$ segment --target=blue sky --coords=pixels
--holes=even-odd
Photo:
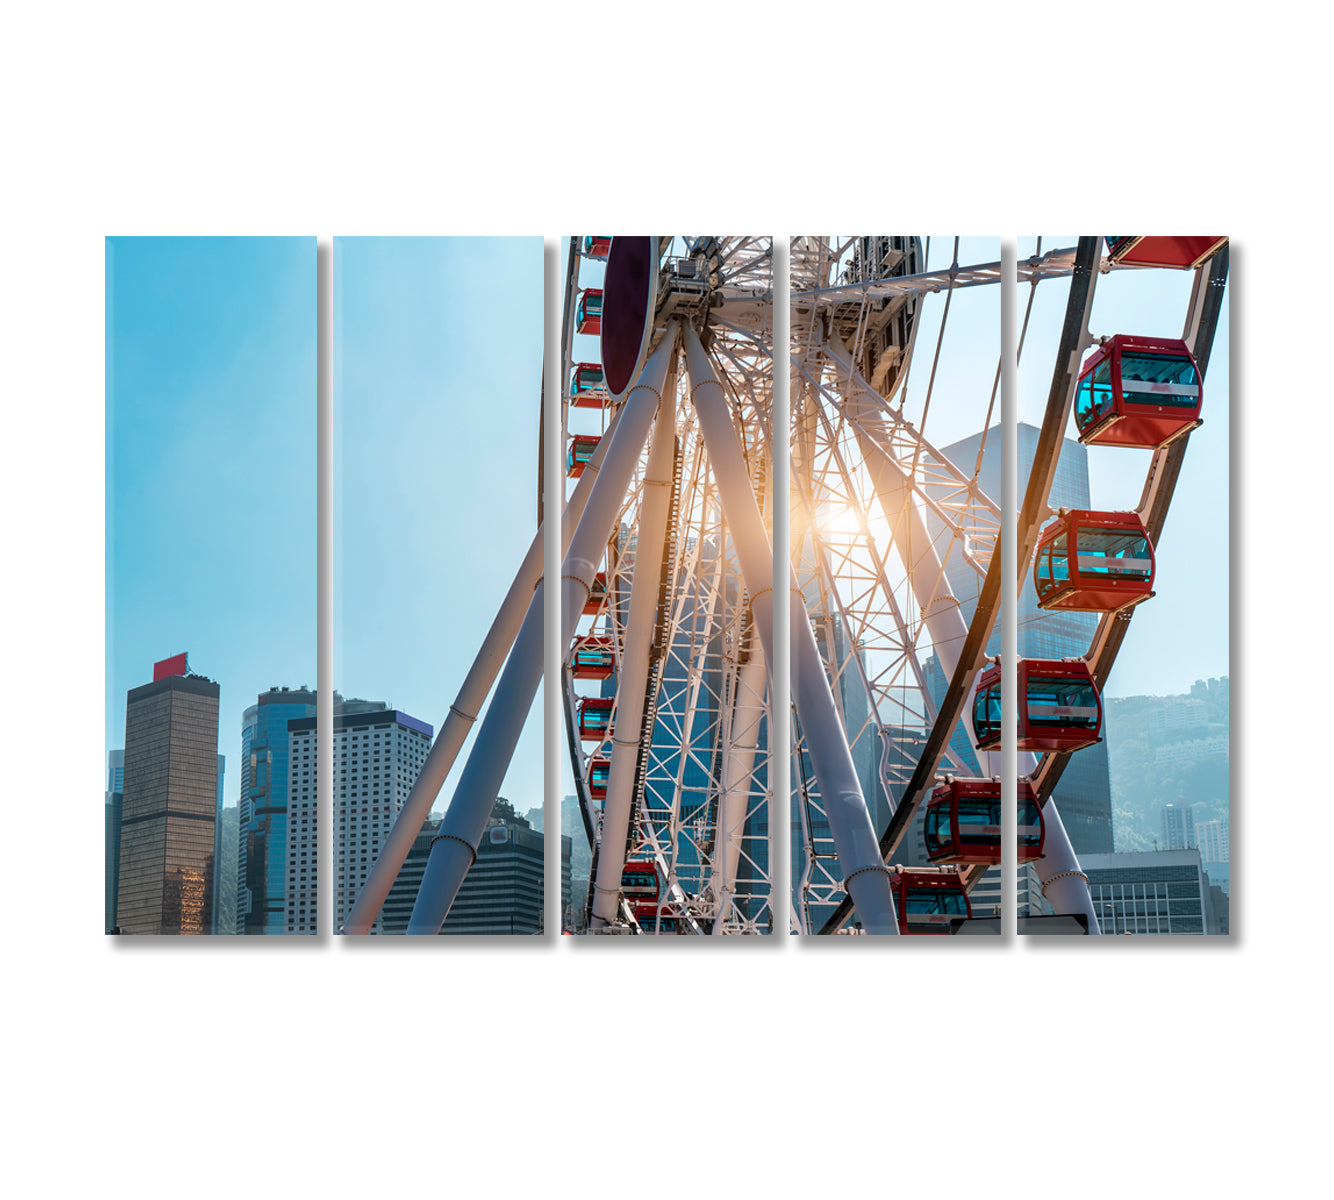
[[[439,729],[536,530],[537,476],[543,322],[543,245],[541,237],[511,238],[334,238],[335,558],[335,681],[343,695],[388,701]],[[543,802],[540,688],[502,790],[521,813]],[[470,737],[434,807],[443,812],[472,745]]]
[[[106,244],[106,746],[123,747],[126,690],[151,680],[154,661],[189,650],[191,668],[221,684],[219,750],[227,756],[225,802],[237,802],[241,713],[270,684],[315,685],[315,553],[316,241],[312,238],[109,238]]]

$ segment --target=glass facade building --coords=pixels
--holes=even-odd
[[[198,675],[169,676],[128,691],[127,698],[116,922],[121,933],[207,934],[213,932],[213,900],[217,830],[219,686]]]
[[[1090,893],[1103,934],[1226,934],[1229,930],[1227,898],[1205,872],[1197,849],[1081,856],[1080,865],[1089,877]]]
[[[243,713],[238,854],[236,869],[236,933],[259,935],[285,932],[288,832],[289,720],[316,716],[316,692],[304,688],[272,687]]]

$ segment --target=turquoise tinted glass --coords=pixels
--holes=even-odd
[[[1075,412],[1077,427],[1082,431],[1102,418],[1112,407],[1113,397],[1111,382],[1110,361],[1104,360],[1093,373],[1082,381],[1077,392]]]
[[[973,715],[975,732],[980,739],[989,738],[999,731],[1000,723],[1000,695],[998,686],[992,686],[978,693],[975,697]]]
[[[1097,713],[1098,700],[1093,685],[1087,681],[1041,678],[1029,680],[1027,698],[1029,707],[1028,722],[1030,727],[1036,726],[1070,728],[1095,728],[1098,722]],[[1082,710],[1078,712],[1057,714],[1048,710],[1055,707]]]
[[[1145,580],[1149,578],[1152,566],[1147,537],[1137,531],[1102,527],[1080,527],[1077,540],[1078,568],[1081,574],[1108,577]]]
[[[1193,363],[1184,355],[1135,353],[1122,353],[1120,370],[1123,398],[1126,403],[1147,404],[1162,407],[1194,408],[1198,402],[1198,376]],[[1144,392],[1134,388],[1136,382],[1179,385],[1193,390],[1177,393]]]
[[[1019,838],[1019,845],[1023,847],[1036,847],[1040,842],[1040,815],[1036,801],[1020,798],[1018,806],[1018,814],[1017,823],[1020,827],[1029,826],[1033,827],[1035,832],[1028,834],[1021,834]]]

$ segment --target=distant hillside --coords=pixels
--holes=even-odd
[[[1161,843],[1161,810],[1166,803],[1192,805],[1196,823],[1228,816],[1229,722],[1228,678],[1197,682],[1188,695],[1109,698],[1106,702],[1106,731],[1110,762],[1114,841],[1117,852],[1154,849],[1155,837]]]

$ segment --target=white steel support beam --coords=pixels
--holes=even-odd
[[[407,932],[411,934],[437,934],[473,861],[542,675],[545,575],[533,594],[496,691],[431,850]],[[562,645],[569,644],[658,406],[668,366],[675,353],[676,334],[669,332],[647,363],[622,404],[614,432],[601,440],[607,447],[562,563]]]
[[[790,643],[793,668],[793,699],[805,736],[848,893],[868,933],[898,934],[889,873],[880,857],[878,843],[801,595],[789,570],[791,601]],[[772,670],[774,633],[773,624],[772,553],[722,387],[693,328],[686,326],[683,332],[693,402],[739,560],[767,664]]]
[[[455,700],[436,737],[409,794],[343,927],[344,934],[369,934],[419,832],[515,640],[542,573],[543,553],[543,529],[539,527]],[[567,546],[586,504],[618,418],[616,414],[570,499],[562,517],[562,546]]]
[[[1088,919],[1088,933],[1095,936],[1101,932],[1090,893],[1087,877],[1081,869],[1053,797],[1048,799],[1042,810],[1045,827],[1042,856],[1034,863],[1043,894],[1056,915],[1083,913]],[[1032,766],[1025,772],[1025,760],[1032,760],[1034,756],[1019,754],[1019,772],[1032,774]],[[1019,704],[1024,702],[1022,697],[1016,697]]]
[[[732,906],[757,749],[760,727],[765,715],[766,666],[763,654],[753,644],[748,660],[739,668],[730,717],[729,735],[724,749],[723,786],[718,812],[716,841],[710,890],[715,901],[713,934],[721,934]]]
[[[638,534],[632,570],[630,594],[613,717],[611,764],[605,800],[589,929],[593,932],[616,920],[632,808],[650,664],[649,659],[656,618],[663,552],[670,512],[675,436],[673,388],[660,397],[649,451],[637,526]]]

